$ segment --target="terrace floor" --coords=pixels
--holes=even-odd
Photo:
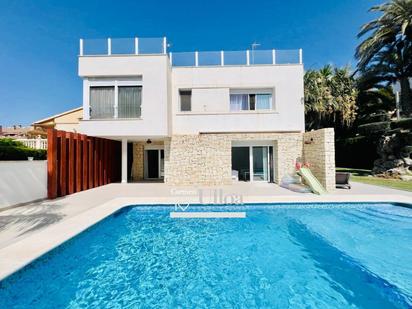
[[[0,211],[0,249],[5,247],[39,231],[80,214],[116,198],[126,198],[125,205],[136,204],[212,203],[225,203],[220,197],[231,196],[241,197],[243,202],[297,202],[358,201],[412,201],[412,192],[402,191],[359,183],[352,183],[352,190],[338,189],[329,195],[319,196],[312,194],[296,193],[280,187],[274,184],[264,183],[246,183],[240,182],[229,186],[213,187],[174,187],[161,183],[149,183],[112,184],[78,193],[54,200],[47,200]],[[203,200],[199,200],[199,190],[202,191]]]

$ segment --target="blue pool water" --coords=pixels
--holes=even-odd
[[[247,219],[171,219],[168,214],[174,207],[130,207],[109,217],[11,276],[0,282],[0,308],[259,308],[412,308],[412,209],[388,204],[361,204],[283,205],[277,204],[230,207],[202,207],[195,210],[247,211]]]

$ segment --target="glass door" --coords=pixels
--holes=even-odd
[[[269,158],[268,146],[253,146],[253,180],[256,181],[269,181],[269,163],[268,156]]]

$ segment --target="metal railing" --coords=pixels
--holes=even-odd
[[[15,140],[22,143],[27,147],[35,149],[47,149],[47,139],[37,138],[33,139],[17,139]]]
[[[302,53],[302,49],[290,50],[263,50],[251,49],[253,50],[233,51],[173,52],[168,53],[171,65],[176,67],[189,66],[221,66],[240,65],[303,64]],[[167,54],[167,42],[166,37],[160,38],[139,38],[134,38],[83,39],[80,39],[80,56],[111,55],[130,55]]]
[[[153,54],[167,54],[167,42],[165,37],[161,38],[135,38],[123,38],[91,39],[80,39],[80,51],[79,49],[80,56],[110,55],[130,55]]]
[[[250,65],[261,65],[294,64],[302,64],[302,49],[294,50],[272,50],[256,50],[234,51],[228,51],[188,52],[178,52],[174,53],[170,52],[169,55],[171,65],[176,67],[193,66],[197,67],[202,66],[220,66],[243,65],[249,66]]]

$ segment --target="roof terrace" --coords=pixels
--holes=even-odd
[[[168,51],[168,46],[166,37],[160,38],[118,38],[96,39],[80,39],[80,56],[101,56],[124,55],[149,55],[164,54],[169,56],[171,65],[175,67],[206,66],[210,66],[269,65],[302,64],[302,49],[290,50],[260,50],[256,49],[237,51],[210,51],[174,52]]]

